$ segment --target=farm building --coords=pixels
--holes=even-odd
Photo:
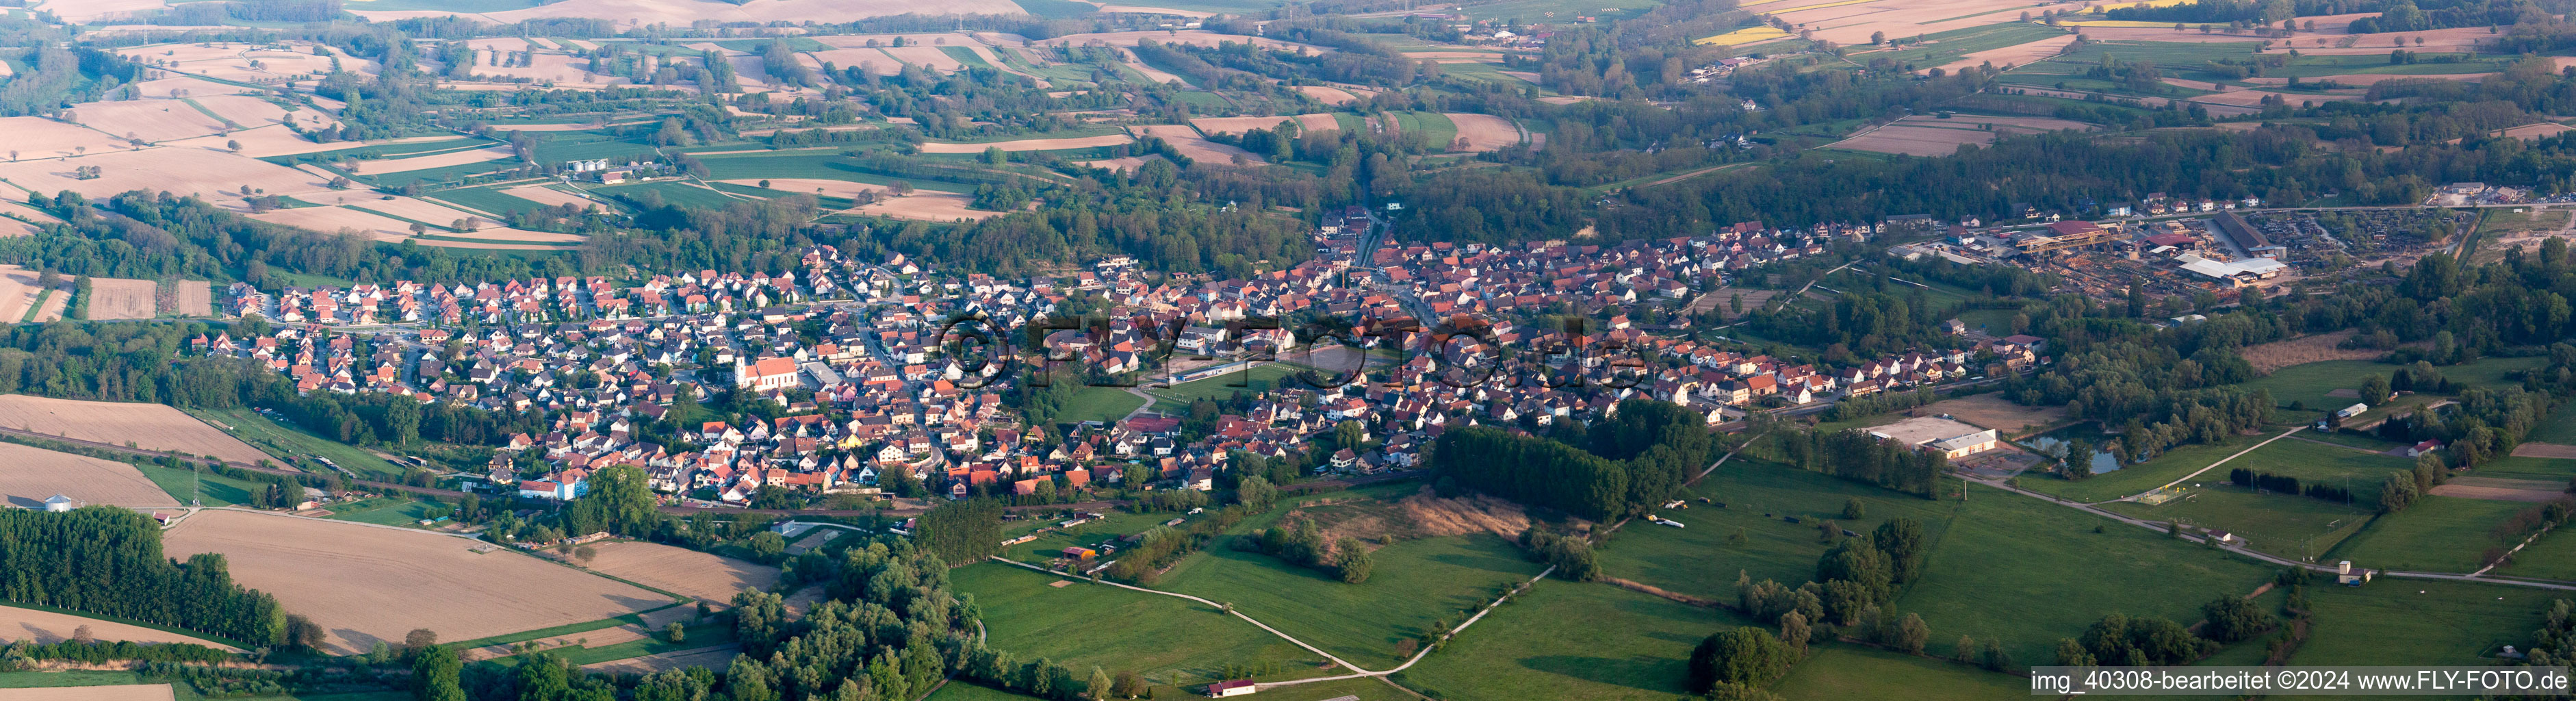
[[[1915,417],[1894,423],[1865,429],[1874,437],[1899,443],[1916,449],[1939,452],[1951,460],[1987,451],[1996,447],[1998,440],[1997,431],[1984,429],[1950,419],[1937,417]]]
[[[1257,689],[1254,681],[1246,679],[1220,681],[1211,683],[1207,687],[1208,697],[1219,698],[1251,694]]]

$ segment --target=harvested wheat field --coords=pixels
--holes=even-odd
[[[2432,487],[2431,494],[2495,501],[2511,501],[2535,503],[2545,503],[2555,501],[2565,496],[2565,482],[2467,476],[2453,477],[2444,484]]]
[[[828,197],[855,198],[865,195],[890,196],[891,190],[885,186],[840,180],[790,178],[770,179],[741,179],[718,181],[724,183],[756,187],[765,182],[770,189],[791,193],[812,194]]]
[[[231,144],[238,143],[242,146],[238,154],[255,158],[308,153],[350,148],[357,143],[349,142],[317,143],[300,136],[283,125],[271,124],[222,134],[217,134],[168,142],[162,145],[174,148],[191,148],[221,152],[231,152]],[[410,142],[414,139],[399,139],[369,143],[376,144]]]
[[[404,219],[419,221],[442,226],[451,225],[458,219],[467,219],[470,225],[480,227],[498,227],[501,223],[460,210],[416,198],[399,196],[380,196],[376,198],[350,202],[349,206]]]
[[[1861,135],[1828,145],[1827,148],[1922,156],[1943,156],[1954,154],[1961,145],[1983,145],[1992,143],[1995,137],[1993,133],[1971,129],[1922,126],[1900,123],[1885,126]]]
[[[1121,145],[1134,142],[1134,138],[1125,134],[1109,134],[1095,136],[1066,138],[1036,139],[975,143],[926,142],[919,145],[920,152],[936,154],[982,153],[989,148],[998,148],[1007,152],[1078,149]]]
[[[1360,98],[1347,91],[1338,88],[1326,86],[1297,86],[1295,90],[1324,104],[1336,106],[1358,102]]]
[[[507,146],[494,146],[483,148],[404,158],[393,158],[368,161],[362,166],[365,173],[381,175],[515,158],[516,154]]]
[[[133,84],[139,97],[147,99],[164,99],[246,93],[254,91],[253,88],[217,82],[185,75],[145,81]]]
[[[531,185],[508,188],[501,191],[505,194],[544,205],[555,206],[571,205],[577,208],[587,208],[599,204],[580,196],[542,185]]]
[[[2036,14],[2048,7],[2025,0],[1882,0],[1858,2],[1827,0],[1786,0],[1749,7],[1814,31],[1813,38],[1849,45],[1867,44],[1874,32],[1884,32],[1887,37],[1909,37],[2012,21],[2020,10]],[[2066,9],[2082,7],[2069,4]]]
[[[0,695],[11,701],[173,701],[174,693],[170,683],[148,684],[17,688],[0,690]]]
[[[2313,335],[2243,347],[2239,352],[2257,374],[2268,374],[2286,367],[2316,362],[2339,360],[2374,360],[2386,354],[2385,350],[2340,348],[2340,344],[2354,335],[2353,329]]]
[[[83,505],[110,505],[124,507],[176,507],[180,502],[129,464],[11,443],[0,443],[0,505],[42,510],[44,500],[58,494],[77,500]]]
[[[73,400],[18,394],[0,394],[0,426],[84,441],[114,445],[132,444],[141,448],[197,455],[210,455],[229,462],[250,464],[270,457],[258,450],[176,409],[167,405]]]
[[[949,55],[938,46],[909,45],[902,47],[888,47],[882,50],[890,56],[907,64],[917,65],[929,70],[942,73],[953,73],[964,69],[964,64]]]
[[[1249,163],[1265,163],[1262,158],[1237,147],[1208,141],[1194,128],[1187,125],[1148,125],[1129,127],[1141,138],[1147,136],[1160,138],[1171,145],[1183,155],[1195,161],[1217,164],[1229,164],[1239,157]]]
[[[1982,129],[2014,133],[2036,133],[2067,130],[2086,131],[2094,129],[2095,125],[2078,121],[2041,117],[2015,116],[1958,115],[1948,119],[1925,115],[1916,115],[1900,119],[1898,123],[1911,126],[1958,129]]]
[[[2559,123],[2544,122],[2515,127],[2494,132],[2496,136],[2532,140],[2547,138],[2575,129]]]
[[[1083,161],[1076,162],[1083,166],[1120,171],[1134,170],[1140,168],[1149,160],[1161,160],[1160,155],[1149,155],[1147,156],[1135,156]]]
[[[2451,52],[2474,52],[2484,45],[2499,41],[2500,35],[2490,33],[2486,26],[2417,31],[2343,35],[2330,37],[2332,43],[2320,46],[2301,37],[2286,43],[2276,43],[2263,48],[2261,52],[2284,53],[2294,48],[2303,55],[2385,55],[2404,41],[2403,47],[2410,51]],[[2424,42],[2420,45],[2415,43],[2418,38]]]
[[[164,552],[177,559],[208,551],[225,555],[239,583],[274,595],[285,610],[306,615],[327,630],[326,645],[342,655],[366,651],[377,642],[400,643],[408,631],[425,627],[452,641],[603,619],[669,605],[671,600],[654,592],[471,539],[396,528],[237,510],[204,510],[164,533]]]
[[[76,125],[38,117],[0,117],[0,132],[11,135],[4,149],[10,152],[12,161],[75,156],[88,152],[104,152],[123,147],[125,142],[95,130]]]
[[[2538,442],[2520,443],[2511,454],[2516,457],[2532,457],[2562,459],[2576,459],[2576,446]]]
[[[799,53],[800,61],[810,68],[820,70],[826,62],[837,68],[860,68],[874,75],[892,75],[900,73],[901,62],[885,54],[881,49],[869,47],[865,48],[843,48]]]
[[[1521,129],[1510,120],[1502,117],[1482,114],[1450,113],[1444,115],[1454,123],[1459,138],[1466,142],[1465,152],[1487,152],[1520,146],[1522,142]]]
[[[925,221],[948,222],[961,219],[978,220],[1000,215],[1004,213],[971,208],[972,198],[964,194],[921,190],[916,190],[910,195],[892,198],[854,208],[848,211],[859,214]]]
[[[336,233],[345,229],[376,240],[394,242],[410,237],[410,223],[392,218],[338,206],[328,206],[277,210],[251,216],[256,220],[324,233]]]
[[[1984,428],[1993,429],[2008,437],[2022,433],[2025,428],[2036,430],[2062,420],[2065,416],[2064,407],[2029,407],[2010,402],[1999,393],[1988,393],[1968,397],[1946,400],[1929,405],[1920,410],[1921,415],[1950,414],[1959,421]]]
[[[1273,129],[1279,124],[1293,120],[1298,124],[1301,133],[1336,130],[1340,128],[1338,122],[1332,114],[1317,113],[1292,116],[1234,117],[1215,117],[1191,119],[1190,124],[1205,134],[1240,133],[1255,129]]]
[[[49,644],[71,639],[81,627],[87,626],[93,638],[100,641],[117,641],[154,644],[163,643],[190,643],[238,653],[238,648],[219,642],[156,629],[56,612],[6,606],[0,606],[0,642],[25,642]]]
[[[169,301],[161,311],[182,316],[210,316],[214,313],[211,301],[211,286],[208,281],[198,280],[180,280],[174,282],[171,287]]]
[[[245,185],[269,195],[298,196],[329,192],[326,178],[241,155],[194,148],[158,148],[139,151],[114,150],[71,159],[0,163],[0,178],[37,192],[76,191],[97,199],[132,190],[199,196],[226,206],[242,205],[238,189]],[[84,180],[74,178],[74,168],[83,164],[101,168],[99,178]]]
[[[139,101],[79,103],[71,107],[75,122],[116,137],[140,140],[153,143],[202,136],[226,130],[228,125],[182,101],[170,100]]]
[[[92,294],[87,304],[87,318],[99,320],[132,319],[147,319],[157,316],[157,305],[155,301],[158,283],[151,280],[92,278]]]
[[[1022,14],[1022,9],[1004,0],[948,0],[933,8],[896,0],[744,0],[738,4],[713,0],[567,0],[530,8],[469,14],[447,11],[368,11],[353,5],[351,13],[380,22],[409,18],[459,15],[503,25],[529,20],[564,17],[605,19],[621,27],[661,24],[685,27],[704,21],[714,24],[739,23],[754,26],[775,22],[796,23],[812,22],[841,23],[870,18],[919,13],[954,14]]]
[[[1955,72],[1962,68],[1991,65],[1999,69],[2024,66],[2058,55],[2074,42],[2077,37],[2071,33],[2061,37],[2053,37],[2032,42],[1988,50],[1969,53],[1941,67],[1946,72]]]
[[[0,322],[17,322],[22,320],[49,321],[60,318],[60,311],[66,303],[75,283],[71,277],[65,276],[54,288],[54,294],[42,296],[38,286],[41,281],[41,272],[12,265],[0,265]],[[28,316],[31,309],[38,310],[33,317]],[[51,315],[47,316],[46,309],[51,309]],[[41,302],[43,309],[37,308]]]
[[[778,582],[778,568],[667,545],[632,541],[599,543],[590,546],[595,552],[593,559],[574,561],[587,568],[632,582],[720,605],[730,602],[734,595],[745,589],[766,589]]]

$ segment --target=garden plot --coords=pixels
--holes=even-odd
[[[0,163],[0,179],[36,192],[74,191],[99,199],[132,190],[202,196],[221,205],[240,206],[239,188],[248,186],[267,195],[300,196],[329,192],[328,179],[242,155],[197,148],[157,148],[138,151],[110,151],[69,159]],[[100,177],[84,180],[75,178],[75,166],[99,166]]]
[[[87,318],[96,320],[149,319],[157,315],[156,297],[159,284],[152,280],[101,278],[92,278],[91,296],[87,303]]]
[[[202,136],[227,130],[229,125],[181,101],[169,100],[78,103],[70,108],[76,123],[116,137],[153,143]]]
[[[0,606],[0,642],[29,642],[39,644],[49,644],[71,639],[82,627],[88,627],[91,637],[100,641],[117,641],[153,644],[166,643],[190,643],[238,653],[237,648],[223,643],[156,629],[63,613],[5,606]]]
[[[1067,138],[1033,139],[978,143],[954,143],[926,142],[919,145],[920,152],[936,154],[981,153],[990,148],[999,148],[1005,152],[1064,150],[1122,145],[1134,142],[1134,138],[1126,134],[1110,134],[1096,136]]]
[[[111,445],[130,445],[144,449],[213,456],[228,462],[252,464],[270,457],[233,437],[174,408],[159,404],[87,401],[14,394],[0,395],[0,426],[76,440]]]
[[[1262,158],[1237,147],[1208,141],[1193,127],[1186,125],[1146,125],[1130,127],[1139,137],[1150,136],[1160,138],[1171,145],[1183,155],[1197,161],[1219,164],[1230,164],[1238,157],[1250,163],[1265,163]]]
[[[778,568],[673,546],[642,542],[613,542],[592,545],[593,558],[574,561],[595,571],[650,587],[719,605],[727,604],[743,589],[766,590],[777,582],[780,574]]]
[[[46,499],[59,494],[77,500],[82,505],[110,505],[124,507],[175,507],[181,504],[130,464],[11,443],[0,443],[0,505],[42,510]]]
[[[175,558],[213,551],[225,555],[237,582],[274,595],[284,609],[306,615],[327,630],[325,646],[342,655],[364,652],[380,641],[399,643],[410,630],[427,628],[445,639],[471,639],[603,619],[667,606],[672,601],[654,592],[469,539],[410,530],[258,512],[211,510],[196,513],[165,533],[164,551]]]

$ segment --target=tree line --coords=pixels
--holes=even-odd
[[[1620,402],[1614,412],[1589,430],[1564,421],[1552,437],[1545,438],[1484,426],[1450,429],[1436,441],[1429,461],[1435,487],[1445,495],[1466,491],[1483,492],[1529,505],[1550,508],[1593,520],[1608,520],[1645,512],[1669,496],[1705,459],[1712,441],[1698,413],[1664,401],[1634,399]]]
[[[284,641],[286,617],[273,597],[234,584],[222,555],[204,552],[179,561],[164,556],[159,525],[134,510],[93,505],[63,513],[18,509],[0,510],[0,570],[9,573],[0,580],[0,600],[85,612],[205,633],[218,638],[260,645]]]

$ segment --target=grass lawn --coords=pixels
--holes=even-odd
[[[802,178],[840,180],[888,186],[899,179],[919,189],[961,193],[973,193],[975,186],[916,177],[901,178],[868,173],[853,167],[835,151],[736,154],[701,156],[700,160],[710,169],[709,180]]]
[[[1084,388],[1074,396],[1058,414],[1056,420],[1065,423],[1077,423],[1087,421],[1113,422],[1123,418],[1147,401],[1118,387],[1093,386]]]
[[[2576,444],[2576,403],[2569,403],[2554,411],[2528,433],[2525,440],[2531,442],[2541,442],[2563,444]]]
[[[2433,580],[2382,578],[2358,588],[2324,585],[2308,588],[2315,613],[2311,637],[2288,662],[2293,665],[2442,665],[2483,666],[2493,664],[2490,654],[2503,644],[2528,645],[2530,632],[2543,625],[2543,611],[2553,599],[2565,597],[2566,593],[2525,587]]]
[[[642,625],[642,615],[680,605],[677,601],[669,605],[599,620],[568,624],[464,641],[444,642],[449,647],[460,650],[522,642],[610,628],[622,625]]]
[[[327,458],[341,467],[363,475],[371,475],[387,479],[399,478],[408,471],[371,451],[318,436],[300,428],[275,421],[249,407],[222,410],[196,409],[187,410],[201,418],[213,418],[232,429],[227,432],[270,455],[290,460],[296,455]],[[327,470],[318,465],[311,465],[310,469]]]
[[[2515,555],[2512,563],[2493,571],[2502,575],[2576,581],[2576,537],[2555,528],[2550,534],[2544,535]]]
[[[1153,588],[1190,594],[1236,606],[1241,611],[1364,668],[1384,668],[1402,661],[1395,648],[1399,640],[1418,637],[1440,618],[1455,621],[1505,586],[1535,574],[1543,568],[1522,558],[1516,546],[1497,536],[1481,534],[1404,540],[1375,550],[1375,575],[1361,584],[1344,584],[1318,570],[1290,565],[1266,554],[1238,551],[1221,542],[1189,557],[1164,575]],[[1232,534],[1267,527],[1295,506],[1292,502],[1238,525]],[[1414,483],[1313,496],[1398,495],[1419,489]]]
[[[2409,471],[2414,467],[2411,459],[2364,452],[2360,450],[2291,439],[2282,439],[2260,448],[2200,477],[2202,483],[2223,482],[2228,478],[2226,472],[2238,468],[2298,478],[2303,483],[2320,482],[2349,489],[2358,504],[2376,505],[2381,484],[2391,473]]]
[[[1443,114],[1431,112],[1393,112],[1403,134],[1420,134],[1424,143],[1436,149],[1444,149],[1458,137],[1455,124]]]
[[[2490,535],[2490,529],[2531,503],[2481,500],[2428,495],[2403,511],[2382,516],[2360,534],[2319,560],[2350,560],[2362,568],[2465,573],[2480,567],[2483,550],[2500,544]]]
[[[333,512],[329,519],[405,527],[416,527],[419,521],[439,518],[451,514],[455,508],[404,497],[378,497],[347,504],[333,504],[330,508]]]
[[[2353,396],[2335,397],[2328,394],[2339,389],[2357,389],[2366,374],[2390,375],[2398,366],[2363,360],[2337,360],[2301,364],[2278,369],[2269,375],[2236,385],[2247,390],[2268,389],[2278,406],[2287,407],[2297,402],[2309,410],[2322,411],[2349,405],[2359,400]]]
[[[2027,678],[1985,671],[1971,666],[1907,655],[1855,645],[1825,644],[1812,647],[1810,655],[1771,689],[1785,698],[1801,701],[1873,701],[1902,698],[1910,701],[1989,700],[2029,695]],[[1950,644],[1937,635],[1930,650],[1940,652]]]
[[[1965,635],[1999,639],[2008,653],[2022,665],[2051,661],[2056,640],[2075,636],[2106,613],[2164,616],[2179,621],[2198,620],[2198,606],[2215,597],[2250,593],[2272,576],[2272,569],[2144,529],[2120,524],[2041,500],[1969,484],[1967,503],[1928,557],[1924,576],[1899,598],[1891,610],[1922,614],[1936,644]]]
[[[1181,686],[1217,680],[1222,664],[1278,663],[1283,672],[1264,679],[1286,679],[1313,676],[1324,659],[1253,625],[1196,602],[1078,581],[1058,586],[1065,579],[988,561],[956,570],[950,576],[957,592],[973,595],[983,611],[991,648],[1009,651],[1022,660],[1045,657],[1086,676],[1093,666],[1110,672],[1135,671],[1155,684]]]
[[[1864,533],[1888,519],[1907,516],[1923,523],[1929,535],[1937,539],[1952,518],[1958,503],[1932,501],[1830,476],[1738,457],[1697,485],[1697,494],[1728,504],[1728,509],[1693,502],[1687,509],[1658,513],[1688,526],[1677,530],[1640,521],[1629,523],[1596,552],[1606,575],[1633,580],[1675,592],[1722,600],[1733,600],[1737,575],[1742,572],[1756,581],[1770,579],[1792,587],[1814,578],[1816,562],[1828,546],[1820,542],[1816,519],[1839,519],[1846,500],[1857,497],[1864,505],[1864,518],[1841,527]],[[1792,525],[1779,517],[1796,515],[1808,523]],[[1743,546],[1729,542],[1741,530],[1748,538]]]
[[[1396,676],[1397,682],[1436,698],[1464,701],[1511,701],[1531,698],[1664,701],[1684,692],[1691,649],[1712,632],[1748,623],[1731,612],[1688,605],[1604,584],[1548,580],[1542,580],[1518,599],[1499,608],[1415,666]]]
[[[2295,560],[2327,551],[2360,530],[2369,520],[2374,510],[2296,495],[2264,494],[2231,485],[2213,485],[2187,491],[2184,498],[2153,506],[2130,501],[2105,505],[2106,510],[2145,520],[2168,521],[2179,519],[2192,525],[2228,531],[2246,539],[2251,547],[2262,552]]]
[[[2034,491],[2083,502],[2098,502],[2141,493],[2180,478],[2278,434],[2267,433],[2261,436],[2235,436],[2220,444],[2199,444],[2176,447],[2147,461],[2072,482],[2054,476],[2026,475],[2020,479],[2019,486]],[[2200,476],[2200,481],[2225,481],[2227,469],[2237,464],[2234,460],[2227,465]]]
[[[143,474],[183,504],[187,503],[194,494],[206,506],[231,506],[250,503],[253,489],[265,489],[264,485],[208,473],[200,474],[193,470],[145,464],[136,466]],[[200,476],[203,480],[201,488],[195,482]]]

